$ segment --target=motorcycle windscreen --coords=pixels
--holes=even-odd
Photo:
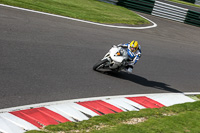
[[[125,59],[126,60],[128,58],[126,50],[119,48],[112,48],[110,51],[110,55],[113,61],[120,63]],[[122,53],[124,54],[120,55],[117,55],[118,51],[120,51],[120,50],[124,51]]]

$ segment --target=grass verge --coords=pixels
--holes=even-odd
[[[199,128],[200,123],[199,118],[200,120],[200,100],[195,102],[191,103],[180,104],[168,107],[157,108],[151,109],[143,109],[139,111],[123,112],[115,114],[111,114],[100,116],[93,117],[86,121],[82,121],[77,123],[72,122],[62,123],[58,125],[50,125],[46,127],[40,131],[29,131],[26,133],[59,133],[80,132],[103,133],[103,132],[110,133],[130,133],[134,132],[139,133],[159,133],[157,132],[164,133],[188,133],[186,132],[194,133],[198,133],[200,130],[200,126]]]
[[[137,25],[146,24],[150,24],[150,22],[131,11],[125,8],[102,2],[101,2],[97,0],[0,0],[0,3],[3,4],[11,5],[24,8],[40,11],[59,15],[66,16],[79,19],[86,20],[94,22],[110,24],[116,24],[114,23],[121,24]]]

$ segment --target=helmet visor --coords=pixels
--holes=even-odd
[[[136,51],[136,48],[132,47],[130,48],[132,52]]]

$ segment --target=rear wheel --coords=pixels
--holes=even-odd
[[[93,70],[97,71],[106,67],[104,66],[106,65],[108,61],[109,60],[105,59],[103,60],[102,60],[97,63],[93,66]]]

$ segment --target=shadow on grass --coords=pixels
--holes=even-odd
[[[163,90],[175,93],[183,93],[180,91],[170,87],[170,85],[160,82],[156,81],[152,81],[140,76],[134,74],[130,74],[123,72],[117,72],[107,71],[109,72],[104,72],[102,73],[113,77],[114,77],[126,80],[128,80],[135,83],[143,86],[150,87],[157,89]]]

